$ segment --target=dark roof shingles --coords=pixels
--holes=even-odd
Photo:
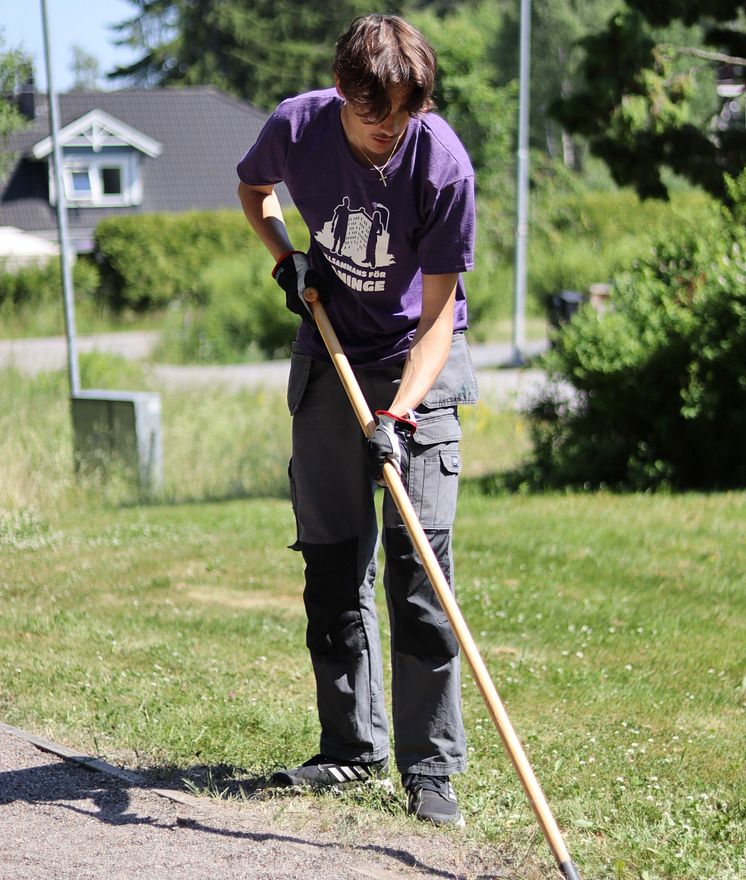
[[[94,109],[99,109],[161,143],[163,153],[156,159],[141,155],[143,202],[139,207],[127,209],[73,209],[70,226],[87,226],[109,214],[237,207],[236,189],[237,185],[236,164],[258,136],[267,114],[209,87],[179,89],[127,90],[108,92],[75,92],[59,96],[61,128]],[[54,213],[47,203],[39,204],[39,199],[19,197],[18,180],[6,182],[0,205],[0,225],[15,225],[29,230],[54,226]],[[47,96],[37,96],[38,112],[34,126],[9,138],[8,149],[28,154],[33,145],[48,135]]]

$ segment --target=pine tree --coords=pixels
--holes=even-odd
[[[142,56],[131,65],[117,69],[108,76],[136,84],[165,86],[211,84],[262,107],[271,108],[282,98],[313,88],[326,87],[332,84],[331,64],[336,40],[354,18],[384,5],[358,0],[301,0],[198,0],[130,0],[137,8],[136,15],[114,27],[119,36],[117,43],[143,52]]]

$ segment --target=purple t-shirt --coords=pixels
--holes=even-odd
[[[342,102],[334,88],[305,94],[282,102],[265,125],[256,143],[238,164],[238,177],[249,186],[284,182],[310,232],[309,263],[324,276],[332,294],[326,310],[350,362],[366,367],[404,360],[421,313],[423,274],[460,273],[472,269],[475,225],[474,172],[465,149],[447,123],[433,112],[410,119],[402,142],[385,169],[386,186],[375,169],[364,167],[353,157],[339,118]],[[316,358],[329,360],[324,343],[309,322],[302,322],[297,341],[299,349]],[[459,278],[456,297],[454,331],[467,328],[467,310],[463,280]]]

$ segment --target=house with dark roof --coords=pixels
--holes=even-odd
[[[99,220],[113,215],[229,208],[238,209],[236,164],[258,136],[268,114],[210,87],[81,92],[59,94],[61,151],[71,247],[82,253],[92,249],[93,233]],[[57,240],[56,198],[47,96],[27,88],[18,102],[30,125],[9,137],[5,149],[16,157],[15,164],[0,185],[0,226],[12,226],[50,240]],[[287,204],[287,196],[281,190],[280,197]]]

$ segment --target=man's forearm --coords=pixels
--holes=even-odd
[[[282,255],[293,249],[284,221],[281,206],[273,189],[269,187],[265,188],[254,188],[240,182],[238,192],[244,214],[252,227],[275,260],[279,259]]]

